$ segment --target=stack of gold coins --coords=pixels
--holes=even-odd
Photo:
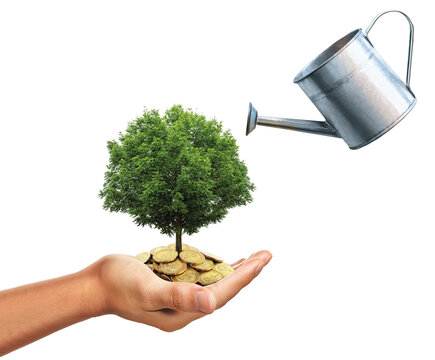
[[[183,243],[182,247],[182,251],[178,254],[175,243],[170,245],[158,247],[153,249],[149,252],[144,252],[136,255],[136,258],[150,268],[159,277],[167,281],[197,283],[204,286],[213,284],[234,272],[233,268],[219,257],[207,252],[201,252],[196,248]]]

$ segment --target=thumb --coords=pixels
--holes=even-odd
[[[216,309],[216,300],[214,295],[210,290],[191,283],[165,283],[163,287],[159,292],[159,306],[162,308],[168,308],[184,312],[201,313],[210,314]]]

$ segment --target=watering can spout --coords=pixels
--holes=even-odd
[[[324,121],[318,121],[294,119],[285,118],[269,117],[258,116],[258,112],[250,102],[247,122],[246,135],[248,135],[255,129],[256,125],[260,125],[292,130],[314,134],[336,137],[340,138],[340,136],[334,128]]]

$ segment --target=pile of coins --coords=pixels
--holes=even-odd
[[[234,272],[234,269],[220,258],[212,254],[205,252],[201,252],[196,248],[183,243],[182,247],[182,251],[178,254],[175,243],[170,245],[158,247],[153,249],[149,252],[144,252],[137,255],[135,258],[147,265],[156,275],[165,280],[175,282],[182,282],[197,283],[204,286],[213,284],[230,274]]]

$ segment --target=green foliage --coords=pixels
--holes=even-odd
[[[184,109],[180,106],[173,106],[162,116],[155,110],[147,111],[129,124],[125,134],[120,133],[119,140],[108,141],[108,148],[110,155],[108,170],[105,174],[105,183],[99,195],[104,199],[104,208],[111,211],[128,213],[133,217],[136,224],[154,226],[167,235],[183,232],[189,234],[196,233],[201,227],[221,221],[226,215],[229,209],[252,201],[251,191],[256,187],[250,182],[244,162],[239,159],[237,142],[228,131],[222,131],[222,124],[214,119],[209,121],[203,116]]]

